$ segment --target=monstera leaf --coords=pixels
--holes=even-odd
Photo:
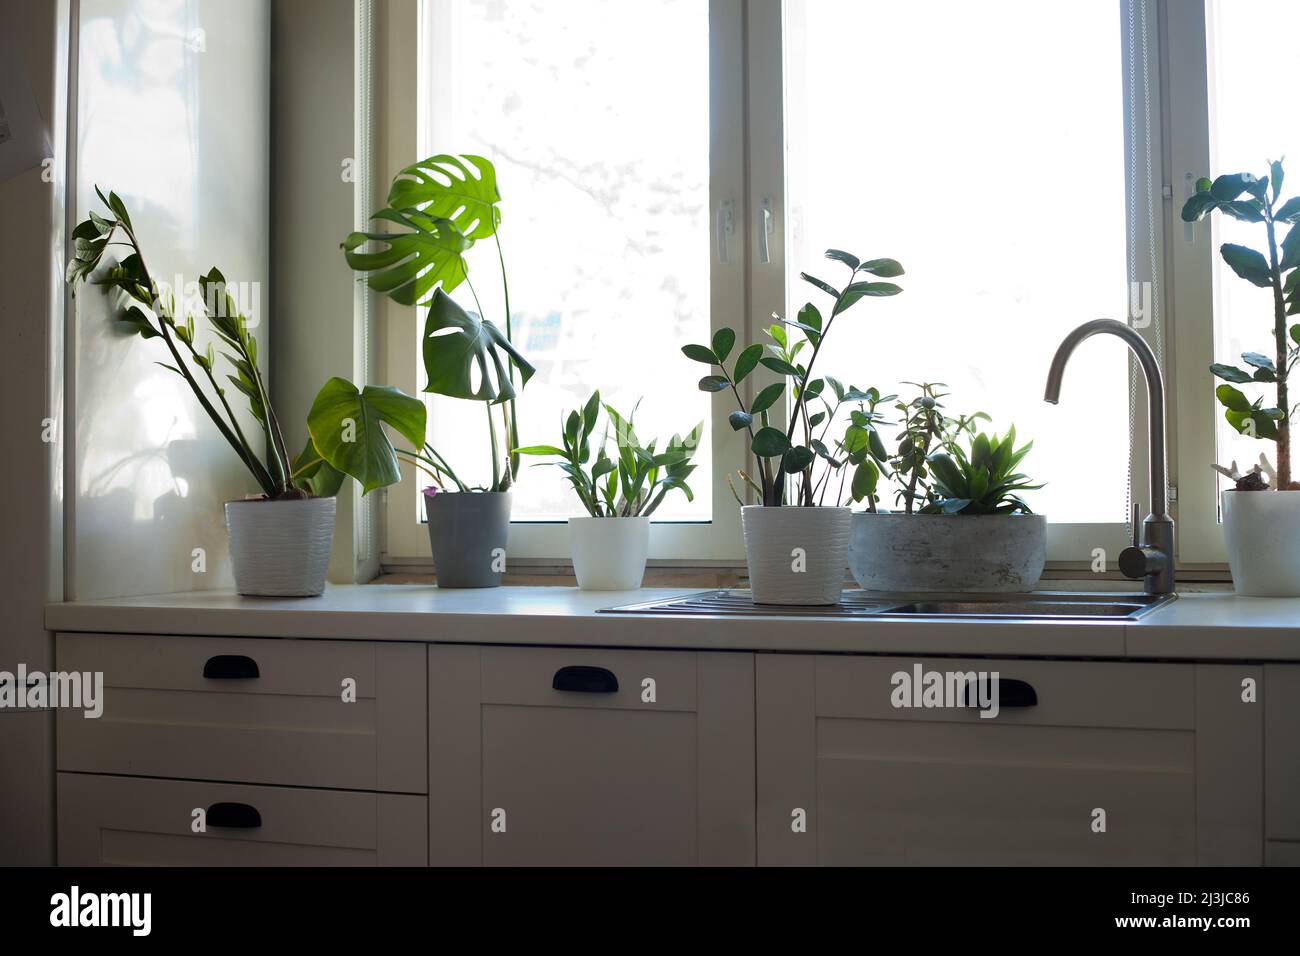
[[[347,476],[325,461],[309,436],[303,450],[292,464],[293,472],[297,484],[307,490],[313,497],[320,498],[334,497],[338,494]]]
[[[473,244],[451,220],[426,214],[414,209],[399,210],[387,208],[379,211],[371,218],[394,223],[411,231],[390,233],[374,232],[350,234],[342,245],[348,265],[356,271],[371,273],[367,281],[370,288],[404,305],[425,304],[435,286],[451,292],[465,279],[467,268],[462,254]],[[369,240],[385,243],[388,248],[375,252],[357,252]]]
[[[403,169],[392,184],[388,200],[389,206],[397,210],[418,209],[426,215],[452,221],[458,230],[471,240],[491,238],[500,222],[500,212],[496,205],[501,199],[497,189],[495,168],[487,159],[474,155],[456,156],[439,154]]]
[[[466,312],[440,288],[431,303],[423,339],[423,355],[428,382],[425,391],[457,398],[497,403],[515,398],[516,391],[510,382],[506,362],[512,362],[521,373],[522,383],[526,384],[535,371],[498,328],[475,314]]]
[[[401,477],[395,451],[381,423],[388,424],[418,450],[425,444],[426,409],[422,401],[391,387],[368,386],[360,392],[350,381],[336,377],[329,380],[318,394],[308,415],[308,426],[312,442],[323,460],[332,468],[361,482],[364,493],[396,483]]]

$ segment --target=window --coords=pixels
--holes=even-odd
[[[1216,275],[1213,250],[1238,223],[1186,230],[1177,217],[1187,185],[1208,172],[1261,167],[1265,157],[1300,154],[1300,132],[1260,89],[1284,90],[1300,55],[1279,48],[1258,56],[1258,22],[1277,37],[1300,25],[1300,10],[1284,0],[1035,2],[905,4],[880,0],[510,0],[422,0],[420,24],[420,150],[481,152],[496,162],[502,183],[505,245],[518,343],[540,371],[519,405],[524,443],[552,441],[560,416],[596,387],[618,407],[640,406],[644,431],[666,436],[707,422],[693,504],[680,499],[656,515],[651,557],[714,563],[744,559],[738,515],[724,476],[747,463],[746,447],[727,425],[728,397],[695,390],[702,368],[682,358],[679,348],[725,325],[741,328],[741,345],[761,341],[772,312],[788,315],[821,295],[798,279],[802,271],[833,281],[838,265],[821,257],[829,246],[902,261],[904,295],[860,305],[845,317],[820,370],[857,385],[907,394],[906,381],[944,381],[953,411],[982,410],[1036,444],[1025,468],[1048,484],[1031,502],[1052,520],[1049,559],[1082,565],[1102,546],[1112,557],[1125,544],[1129,492],[1147,506],[1143,384],[1122,343],[1101,336],[1074,354],[1059,407],[1041,401],[1049,359],[1067,331],[1092,318],[1154,317],[1143,333],[1164,362],[1170,402],[1171,473],[1182,564],[1223,560],[1208,459],[1259,454],[1219,427],[1206,365],[1254,346],[1268,332],[1249,286]],[[576,506],[556,472],[527,470],[516,491],[510,556],[548,561],[568,553],[561,522]],[[414,479],[389,495],[387,558],[427,555]],[[431,438],[487,468],[479,422],[439,398],[431,401]],[[418,389],[417,350],[390,349],[389,380]],[[488,259],[476,289],[489,316],[502,308]],[[751,394],[767,382],[761,370],[747,382]],[[419,324],[412,315],[402,334],[415,341]]]

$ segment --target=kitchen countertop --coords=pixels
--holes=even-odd
[[[1136,621],[959,620],[846,618],[613,615],[597,614],[598,609],[690,594],[701,589],[645,589],[623,592],[587,592],[561,587],[516,587],[456,591],[416,585],[329,586],[322,597],[300,599],[246,598],[229,591],[203,591],[47,605],[45,619],[49,630],[106,633],[304,638],[455,643],[701,649],[746,651],[1202,660],[1300,661],[1300,599],[1243,598],[1231,593],[1189,593]]]

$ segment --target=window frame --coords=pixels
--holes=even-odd
[[[1133,250],[1130,282],[1155,282],[1163,320],[1163,351],[1168,407],[1170,509],[1177,522],[1179,567],[1217,571],[1226,565],[1218,520],[1217,481],[1213,472],[1215,411],[1204,371],[1213,360],[1214,324],[1212,291],[1213,225],[1184,226],[1178,215],[1187,184],[1211,168],[1206,5],[1216,0],[1119,0],[1124,94],[1127,201],[1136,209],[1127,241]],[[710,0],[710,85],[711,329],[741,320],[737,348],[760,341],[770,313],[784,311],[786,263],[783,0]],[[714,395],[708,431],[713,451],[713,521],[696,523],[652,522],[650,562],[661,565],[740,566],[745,561],[739,514],[725,476],[749,465],[745,443],[728,425],[729,394]],[[425,566],[429,563],[427,537],[417,502],[413,469],[403,465],[403,482],[385,493],[383,565]],[[1130,536],[1128,522],[1049,525],[1048,567],[1063,570],[1091,570],[1100,548],[1110,569]],[[418,327],[416,312],[385,299],[380,309],[385,381],[414,394],[420,389],[418,364],[410,361]],[[427,139],[427,118],[411,96],[384,96],[381,139],[388,145],[380,178],[416,158]],[[512,522],[509,558],[521,565],[566,565],[569,551],[565,522]],[[1099,423],[1099,427],[1131,428],[1130,496],[1149,509],[1145,390],[1135,363],[1129,362],[1129,388],[1137,391],[1134,421]],[[421,2],[392,7],[392,35],[415,32],[422,50],[434,25]],[[390,88],[427,89],[422,55],[412,62],[405,42],[399,59],[385,74]],[[1143,67],[1150,86],[1150,121],[1136,130],[1128,118]],[[1149,22],[1144,44],[1130,49],[1128,21],[1144,9]],[[774,378],[760,369],[742,386],[747,400]],[[726,260],[719,254],[722,216],[731,218]],[[772,212],[765,257],[760,255],[765,208]],[[1151,156],[1151,180],[1128,174],[1144,168],[1147,149]],[[1153,345],[1157,326],[1139,330]],[[1154,273],[1147,265],[1151,248],[1156,256]],[[1187,55],[1198,48],[1207,50],[1205,58]],[[394,133],[416,127],[418,136]],[[1155,212],[1148,228],[1147,205]]]

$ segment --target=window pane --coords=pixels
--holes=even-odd
[[[695,388],[703,369],[682,358],[680,346],[709,338],[709,4],[695,0],[522,2],[494,0],[426,0],[432,40],[424,64],[428,75],[426,152],[476,152],[495,162],[503,198],[501,235],[508,269],[515,342],[538,370],[518,403],[522,444],[559,444],[561,414],[580,405],[594,389],[625,414],[641,401],[635,422],[642,442],[659,436],[661,445],[709,418],[709,397]],[[431,402],[430,438],[465,478],[483,483],[491,476],[482,411],[461,402],[439,398]],[[514,500],[514,520],[561,520],[579,510],[578,501],[557,469],[534,469],[526,458]],[[709,443],[706,435],[691,482],[695,502],[674,491],[655,514],[656,520],[705,520],[712,518]],[[494,253],[488,247],[470,251],[471,276],[487,317],[500,323],[503,305]],[[454,294],[466,308],[478,311],[467,285]]]
[[[1003,0],[994,6],[964,2],[897,3],[884,0],[787,0],[786,51],[790,310],[828,298],[799,280],[801,270],[833,282],[843,279],[844,267],[821,258],[825,248],[842,248],[866,258],[892,257],[904,264],[903,295],[861,302],[837,322],[822,371],[857,385],[895,393],[905,381],[947,383],[950,412],[986,411],[1000,432],[1013,422],[1020,437],[1036,441],[1025,471],[1049,485],[1027,499],[1056,522],[1124,521],[1128,455],[1128,367],[1123,344],[1107,339],[1082,347],[1071,362],[1059,408],[1041,400],[1051,356],[1067,331],[1099,316],[1124,320],[1127,307],[1124,130],[1119,4]]]
[[[1237,0],[1209,4],[1209,33],[1211,46],[1211,174],[1248,171],[1262,177],[1268,173],[1268,160],[1288,158],[1284,196],[1300,194],[1300,118],[1283,102],[1300,74],[1300,51],[1288,45],[1274,45],[1267,37],[1295,35],[1300,28],[1300,5],[1291,0]],[[1215,341],[1216,361],[1240,366],[1242,352],[1261,352],[1273,356],[1273,305],[1271,292],[1237,277],[1216,252],[1214,257]],[[1245,471],[1263,452],[1276,464],[1276,444],[1242,437],[1224,420],[1221,408],[1215,406],[1217,459],[1225,465],[1234,459]],[[1214,214],[1215,250],[1223,243],[1238,243],[1268,254],[1265,228]],[[1247,385],[1240,387],[1252,400],[1264,394],[1266,407],[1275,404],[1276,391]],[[1214,379],[1204,371],[1205,401],[1213,402]]]

